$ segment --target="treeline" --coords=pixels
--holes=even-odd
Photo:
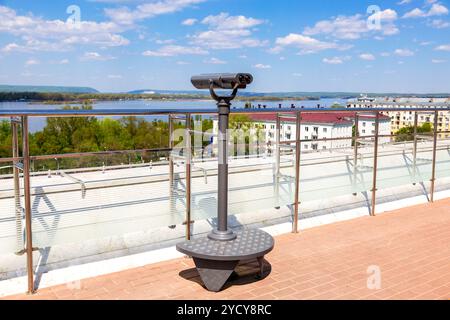
[[[175,100],[178,99],[208,99],[211,97],[204,95],[166,94],[118,94],[96,93],[58,93],[36,92],[0,92],[0,101],[24,101],[55,102],[79,102],[96,100],[109,101],[131,100],[152,99],[158,100],[171,99]]]
[[[116,101],[139,100],[211,100],[210,95],[201,93],[197,94],[135,94],[88,93],[59,93],[37,92],[0,92],[0,101],[9,102],[23,101],[32,102],[39,102],[47,104],[58,104],[71,102],[76,103],[99,101]],[[281,97],[277,96],[269,96],[261,95],[247,96],[243,95],[236,98],[239,101],[272,101],[295,100],[299,101],[306,100],[318,100],[318,98],[303,96],[285,96]]]
[[[43,130],[31,133],[29,139],[31,155],[46,155],[88,152],[94,152],[151,149],[164,148],[169,146],[169,131],[168,122],[161,119],[156,119],[149,121],[140,117],[129,116],[118,119],[89,117],[48,118]],[[110,165],[129,163],[147,162],[167,156],[167,153],[147,153],[133,152],[135,153],[89,157],[82,157],[74,159],[67,159],[36,161],[33,165],[36,170],[63,168],[86,167],[98,166],[103,164]],[[7,119],[0,123],[0,157],[12,157],[11,143],[12,136],[10,123]],[[206,131],[212,129],[212,119],[192,119],[202,121],[202,130]],[[91,105],[80,107],[65,107],[65,109],[92,109]],[[175,129],[184,128],[184,122],[174,124]]]

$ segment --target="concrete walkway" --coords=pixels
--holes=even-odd
[[[450,198],[439,202],[402,209],[375,217],[365,217],[310,229],[298,234],[290,234],[277,237],[274,251],[266,257],[273,271],[263,280],[256,282],[252,274],[256,269],[256,264],[252,263],[239,267],[240,278],[233,280],[223,292],[209,293],[202,287],[191,260],[183,258],[116,273],[40,290],[33,296],[21,295],[13,296],[8,299],[450,299]]]

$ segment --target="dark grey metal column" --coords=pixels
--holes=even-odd
[[[219,116],[218,125],[219,129],[218,136],[218,209],[218,222],[217,229],[214,229],[208,236],[211,240],[226,241],[230,241],[236,239],[236,234],[228,229],[228,137],[229,117],[231,104],[229,100],[223,98],[218,101],[218,112]]]
[[[231,102],[236,96],[239,89],[244,89],[254,80],[250,74],[210,74],[192,77],[191,82],[198,89],[209,89],[212,97],[217,102],[218,112],[218,190],[217,225],[207,237],[192,240],[177,244],[177,250],[193,258],[198,272],[206,288],[215,292],[220,291],[240,261],[245,261],[257,259],[259,266],[259,280],[264,276],[264,256],[274,248],[274,238],[262,230],[246,230],[236,233],[228,228],[228,146],[229,138],[228,131]],[[213,89],[226,89],[233,90],[230,96],[218,96]],[[190,126],[186,125],[186,131],[190,131]]]

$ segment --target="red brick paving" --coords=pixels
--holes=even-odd
[[[41,289],[34,296],[19,295],[6,298],[11,299],[260,299],[264,300],[279,299],[450,299],[450,199],[403,209],[375,217],[365,217],[306,230],[298,234],[289,234],[276,237],[275,250],[266,257],[271,265],[272,271],[265,279],[255,282],[252,274],[256,269],[256,264],[252,263],[239,267],[238,272],[241,277],[232,281],[226,289],[219,293],[207,292],[202,286],[191,260],[185,258],[149,265],[143,267],[83,280],[79,289],[65,285]],[[368,271],[369,266],[378,266],[381,271],[381,290],[367,289]]]

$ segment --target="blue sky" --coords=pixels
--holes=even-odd
[[[448,0],[400,0],[388,1],[338,0],[297,1],[285,0],[83,0],[58,1],[30,0],[0,1],[0,84],[13,84],[90,86],[102,91],[117,92],[146,88],[159,89],[191,89],[190,76],[197,73],[220,72],[252,72],[255,78],[251,91],[332,91],[433,93],[450,91],[448,76],[450,69],[450,4]]]

